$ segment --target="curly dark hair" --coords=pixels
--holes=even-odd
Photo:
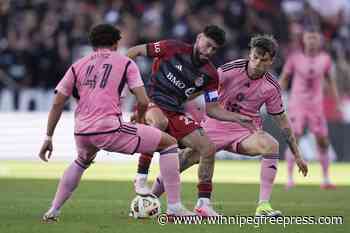
[[[249,45],[250,49],[256,48],[258,53],[262,55],[265,55],[266,52],[269,53],[272,58],[276,55],[278,47],[278,44],[276,40],[272,35],[265,34],[263,35],[257,35],[251,38]]]
[[[120,30],[113,26],[109,24],[98,24],[92,28],[89,34],[89,40],[92,46],[92,47],[96,48],[101,47],[109,47],[113,45],[118,42],[121,38],[121,35]]]
[[[215,25],[209,25],[205,27],[203,33],[208,37],[214,40],[219,46],[223,46],[225,44],[226,40],[226,38],[225,31],[219,27]]]

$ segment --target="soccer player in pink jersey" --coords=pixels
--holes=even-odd
[[[288,111],[292,127],[296,134],[297,138],[301,137],[304,131],[304,127],[308,127],[309,129],[316,137],[318,152],[318,157],[322,168],[323,176],[323,182],[320,188],[327,189],[334,189],[335,185],[330,182],[329,175],[329,167],[330,163],[329,156],[329,150],[328,129],[323,107],[323,92],[324,84],[329,85],[337,102],[337,106],[339,109],[339,100],[335,80],[330,76],[332,64],[330,55],[321,50],[321,36],[319,32],[313,28],[309,28],[303,34],[303,43],[304,47],[303,51],[297,52],[288,57],[283,69],[280,81],[282,89],[286,90],[291,77],[292,79],[292,86],[288,101]],[[286,185],[286,189],[292,188],[295,184],[293,180],[293,174],[294,160],[291,154],[290,150],[286,150],[285,157],[287,161],[288,180]]]
[[[43,222],[50,222],[57,221],[61,208],[77,187],[85,170],[90,166],[99,150],[131,154],[136,152],[145,153],[152,153],[159,150],[160,156],[160,171],[165,181],[165,189],[168,194],[168,206],[167,213],[171,215],[190,215],[194,214],[183,207],[180,198],[180,187],[179,164],[176,139],[156,128],[140,124],[135,124],[123,122],[120,107],[120,95],[125,83],[135,96],[138,102],[138,117],[143,117],[148,105],[149,101],[144,88],[140,73],[135,63],[131,59],[116,52],[121,32],[116,28],[107,24],[101,24],[92,28],[89,38],[94,51],[71,65],[65,75],[56,88],[56,95],[48,117],[46,137],[40,151],[39,156],[42,160],[47,162],[53,150],[52,139],[56,125],[60,118],[66,100],[72,95],[77,98],[78,102],[75,111],[75,139],[78,155],[76,160],[65,171],[59,183],[57,191],[51,206],[42,218]]]
[[[250,46],[249,60],[242,59],[233,61],[223,65],[218,69],[220,89],[219,90],[219,102],[227,110],[233,112],[237,112],[253,119],[253,123],[258,130],[254,132],[234,122],[227,122],[208,117],[207,116],[202,126],[209,138],[215,145],[217,151],[221,150],[225,150],[251,156],[262,155],[261,165],[259,202],[256,212],[257,216],[263,215],[272,216],[282,215],[280,211],[272,209],[270,202],[270,198],[274,181],[277,171],[277,165],[279,157],[279,144],[271,135],[262,129],[262,119],[260,115],[260,107],[265,104],[268,112],[276,121],[278,125],[282,130],[293,153],[297,164],[304,176],[307,175],[308,169],[300,154],[295,137],[289,124],[287,114],[285,113],[281,97],[280,86],[268,70],[273,63],[277,48],[277,43],[273,37],[266,35],[259,35],[251,39]],[[185,151],[185,155],[180,156],[180,170],[183,170],[198,162],[199,158],[194,156],[190,151]],[[161,182],[156,182],[154,188],[154,194],[158,196],[165,191]]]

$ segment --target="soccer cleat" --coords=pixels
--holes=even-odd
[[[221,215],[217,213],[213,208],[211,204],[207,204],[201,203],[201,205],[199,205],[195,206],[194,211],[198,216],[202,216],[206,217],[213,216],[219,216]]]
[[[135,193],[141,196],[143,196],[151,194],[151,189],[148,187],[147,182],[147,177],[138,178],[138,177],[134,179],[134,185]]]
[[[182,204],[174,208],[168,208],[166,213],[167,213],[168,216],[192,216],[197,215],[194,212],[187,210]]]
[[[290,189],[295,187],[295,185],[294,181],[288,181],[285,186],[285,190],[288,191]]]
[[[43,216],[41,220],[42,223],[55,223],[59,221],[59,217],[60,211],[50,210],[46,212]]]
[[[322,183],[320,186],[321,189],[328,190],[335,190],[336,189],[336,185],[331,183]]]
[[[259,217],[260,216],[264,216],[273,217],[282,216],[282,215],[281,211],[272,209],[272,208],[269,202],[263,202],[258,205],[258,206],[255,213],[255,216]]]

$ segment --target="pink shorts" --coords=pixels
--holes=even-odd
[[[299,136],[303,135],[304,128],[307,127],[311,132],[317,136],[324,137],[328,136],[328,127],[326,119],[324,114],[323,111],[315,111],[307,109],[299,109],[289,108],[288,113],[289,118],[294,132],[297,136]]]
[[[210,140],[214,143],[216,147],[216,151],[224,150],[236,153],[238,152],[238,148],[240,143],[251,135],[252,135],[252,132],[236,123],[225,122],[221,122],[215,119],[207,118],[202,124],[203,128]]]
[[[159,144],[161,137],[162,132],[155,128],[141,124],[134,124],[130,123],[122,122],[120,127],[113,132],[90,135],[76,135],[75,138],[78,154],[78,158],[76,161],[77,163],[85,168],[88,167],[95,157],[97,152],[100,150],[105,150],[111,152],[115,152],[128,154],[139,153],[151,153],[155,152]]]

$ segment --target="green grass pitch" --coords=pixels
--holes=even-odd
[[[39,223],[40,217],[47,209],[55,192],[58,180],[68,163],[51,162],[47,164],[33,161],[0,161],[0,233],[84,233],[149,232],[153,233],[164,232],[256,232],[288,232],[293,233],[350,232],[350,181],[349,176],[350,164],[338,163],[331,167],[332,180],[338,185],[338,189],[330,191],[320,190],[319,186],[320,178],[320,169],[317,163],[310,164],[310,173],[307,178],[303,178],[299,175],[295,174],[298,185],[295,189],[285,192],[283,184],[286,178],[284,162],[279,165],[279,172],[273,193],[272,200],[273,207],[282,211],[286,216],[344,216],[344,225],[291,225],[285,226],[268,224],[257,227],[253,225],[245,225],[241,227],[237,225],[179,225],[169,224],[162,227],[152,220],[135,220],[128,217],[129,203],[134,196],[132,179],[135,175],[136,163],[96,163],[87,171],[79,187],[71,200],[67,202],[62,211],[62,215],[59,223],[48,225]],[[224,215],[252,215],[255,211],[258,188],[260,167],[258,161],[217,161],[215,169],[213,199],[215,208]],[[191,169],[182,175],[183,184],[182,189],[182,197],[185,204],[188,208],[192,208],[196,200],[196,169]],[[150,180],[153,180],[158,170],[156,164],[152,169]]]

